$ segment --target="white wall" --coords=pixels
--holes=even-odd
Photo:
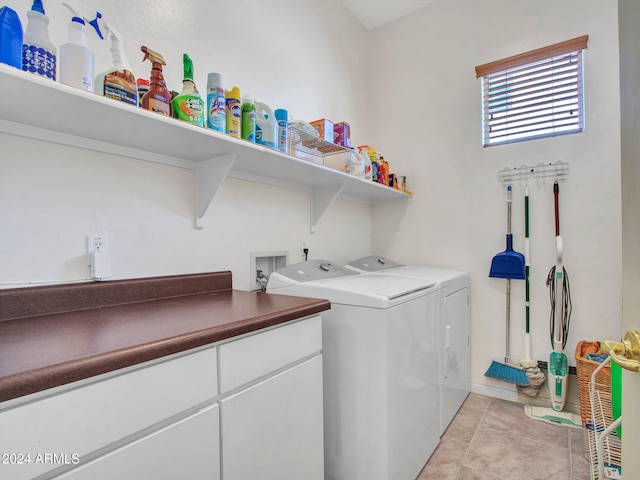
[[[0,287],[84,280],[89,274],[86,259],[86,234],[107,234],[113,255],[113,279],[232,269],[235,289],[248,289],[250,251],[289,250],[291,263],[302,259],[301,240],[307,241],[311,258],[326,258],[337,262],[371,253],[371,206],[342,200],[335,202],[310,235],[309,193],[228,178],[204,218],[204,230],[194,230],[194,171],[0,134]],[[169,89],[181,90],[183,53],[188,53],[194,62],[196,84],[204,94],[207,72],[220,72],[226,87],[237,86],[274,108],[287,108],[294,117],[310,121],[321,117],[350,121],[355,142],[368,136],[366,70],[369,34],[338,0],[301,2],[294,0],[246,1],[129,1],[84,0],[85,4],[97,9],[127,37],[125,47],[135,76],[149,77],[150,62],[142,63],[141,44],[161,53],[167,62],[164,72]],[[60,2],[44,1],[52,42],[57,46],[67,41],[67,26],[71,16]],[[89,37],[96,54],[96,74],[111,67],[110,42],[100,42],[93,33]],[[19,13],[25,27],[27,2],[11,0],[5,3]]]
[[[371,34],[372,68],[372,137],[395,171],[408,175],[410,187],[416,191],[413,202],[401,210],[390,206],[375,209],[373,250],[404,262],[454,267],[470,271],[472,282],[472,381],[478,385],[508,389],[512,386],[483,376],[492,359],[504,356],[505,280],[488,278],[492,256],[505,249],[506,196],[497,176],[502,168],[562,161],[570,164],[569,179],[560,185],[560,224],[565,246],[564,262],[570,276],[573,310],[566,354],[573,366],[575,345],[579,340],[619,338],[621,317],[621,234],[619,94],[617,4],[598,0],[450,0],[442,1],[375,30]],[[586,34],[590,37],[584,58],[586,127],[584,133],[482,149],[480,82],[475,76],[475,66]],[[545,279],[555,259],[552,179],[542,183],[530,182],[531,235],[531,304],[534,358],[546,361],[549,351],[549,302]],[[511,358],[516,361],[523,356],[524,310],[524,282],[512,281]],[[524,206],[522,185],[514,184],[514,249],[524,253]]]

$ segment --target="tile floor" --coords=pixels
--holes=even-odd
[[[583,438],[581,429],[558,426],[527,418],[520,404],[471,393],[441,439],[440,444],[419,476],[418,480],[582,480],[590,480],[590,464],[583,451]]]

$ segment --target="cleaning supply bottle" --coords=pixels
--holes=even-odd
[[[255,143],[256,139],[256,109],[253,96],[248,94],[242,94],[241,119],[241,137],[244,139]]]
[[[193,63],[189,56],[185,53],[183,56],[183,89],[171,102],[173,117],[186,122],[199,126],[204,127],[205,110],[203,101],[196,89],[193,79]]]
[[[124,36],[118,32],[115,28],[105,22],[104,27],[112,41],[111,51],[113,60],[113,67],[97,76],[95,82],[95,93],[136,106],[138,105],[138,91],[136,79],[132,72],[128,59],[123,48]]]
[[[360,178],[364,178],[365,163],[361,155],[352,147],[350,147],[350,151],[345,158],[345,172]]]
[[[226,114],[225,95],[221,80],[221,75],[218,73],[208,73],[207,90],[207,127],[219,132],[225,133],[226,129]]]
[[[226,106],[226,133],[231,136],[236,138],[240,138],[241,120],[241,108],[240,89],[234,86],[231,90],[225,90]]]
[[[367,145],[362,145],[357,147],[358,152],[362,158],[364,163],[364,178],[367,180],[373,180],[374,167],[369,156],[369,151],[370,147]]]
[[[19,69],[23,66],[21,56],[23,40],[23,28],[18,14],[14,10],[7,6],[3,6],[0,10],[0,62],[13,66]]]
[[[95,30],[100,39],[104,39],[97,21],[102,17],[101,13],[77,2],[62,2],[73,14],[69,27],[69,38],[68,42],[60,46],[60,82],[93,93],[94,67],[95,56],[89,46],[86,30],[85,21],[89,23]]]
[[[150,83],[148,79],[137,78],[136,82],[137,86],[138,94],[138,106],[142,108],[142,99],[144,95],[148,92],[150,87]]]
[[[22,70],[56,81],[56,47],[50,42],[48,30],[49,18],[45,15],[42,0],[34,0],[32,6],[31,10],[27,12],[28,21],[23,40],[22,51]]]
[[[278,149],[277,139],[278,137],[278,125],[274,113],[268,105],[260,102],[255,102],[256,110],[256,143],[262,144],[275,149]]]
[[[162,71],[162,66],[167,64],[164,59],[159,53],[149,49],[145,46],[141,46],[141,51],[145,53],[143,62],[148,59],[152,62],[152,66],[149,91],[145,93],[142,99],[142,108],[148,110],[158,113],[165,116],[172,116],[171,109],[171,95],[166,86]]]
[[[278,147],[281,152],[287,152],[288,146],[288,111],[284,109],[275,109],[275,115],[278,125]]]

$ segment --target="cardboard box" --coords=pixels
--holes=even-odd
[[[334,143],[334,126],[332,121],[327,119],[322,119],[310,122],[310,125],[316,129],[320,138],[328,142]]]
[[[346,122],[340,122],[335,124],[334,125],[334,143],[342,146],[347,148],[351,147],[350,130],[350,125]]]

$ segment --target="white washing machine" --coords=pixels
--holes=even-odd
[[[439,401],[436,330],[437,291],[434,283],[417,278],[361,274],[318,259],[291,265],[270,274],[266,292],[327,299],[331,301],[331,309],[322,313],[323,345],[325,453],[325,479],[330,480],[414,480],[439,443]]]
[[[470,392],[470,308],[469,303],[470,283],[469,274],[462,271],[433,267],[403,265],[380,256],[373,255],[361,258],[352,262],[344,267],[358,272],[408,276],[435,282],[438,289],[438,323],[440,388],[441,392],[440,403],[441,412],[440,419],[440,434],[442,435]]]

